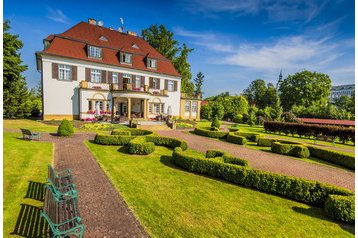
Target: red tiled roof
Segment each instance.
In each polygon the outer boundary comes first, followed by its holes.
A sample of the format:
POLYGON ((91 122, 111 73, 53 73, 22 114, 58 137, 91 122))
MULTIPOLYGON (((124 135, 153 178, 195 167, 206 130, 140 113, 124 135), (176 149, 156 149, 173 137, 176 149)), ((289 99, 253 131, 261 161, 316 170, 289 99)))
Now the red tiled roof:
POLYGON ((345 120, 326 119, 322 119, 308 118, 299 118, 297 119, 303 122, 304 123, 315 124, 319 124, 336 125, 351 126, 355 126, 355 121, 345 120))
POLYGON ((95 25, 93 25, 83 22, 81 22, 61 34, 55 35, 50 35, 45 39, 51 41, 50 46, 46 49, 43 52, 48 54, 77 59, 124 67, 153 72, 175 76, 180 76, 170 61, 163 56, 151 46, 142 38, 95 25), (96 59, 87 57, 86 45, 98 46, 102 48, 102 59, 96 59), (119 53, 120 51, 132 53, 132 65, 122 64, 119 61, 119 53), (157 66, 157 70, 149 69, 146 66, 146 57, 149 56, 158 59, 157 66), (101 35, 105 37, 107 41, 100 40, 101 35), (137 45, 139 49, 131 46, 137 45))

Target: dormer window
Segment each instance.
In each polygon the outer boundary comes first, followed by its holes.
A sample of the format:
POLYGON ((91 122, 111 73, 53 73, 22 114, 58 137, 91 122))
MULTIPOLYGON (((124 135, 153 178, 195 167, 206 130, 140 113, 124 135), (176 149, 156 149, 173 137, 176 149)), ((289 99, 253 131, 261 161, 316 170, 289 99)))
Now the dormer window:
POLYGON ((121 52, 120 55, 120 61, 121 63, 132 64, 132 54, 121 52))
POLYGON ((108 41, 108 40, 105 36, 101 36, 99 39, 99 40, 104 41, 108 41))
POLYGON ((157 60, 155 59, 147 58, 147 68, 149 68, 156 69, 157 67, 157 60))
POLYGON ((96 47, 92 46, 89 46, 88 49, 88 56, 90 57, 97 58, 101 58, 102 55, 101 48, 96 47))
POLYGON ((140 49, 139 48, 136 44, 132 44, 132 47, 136 49, 140 49))

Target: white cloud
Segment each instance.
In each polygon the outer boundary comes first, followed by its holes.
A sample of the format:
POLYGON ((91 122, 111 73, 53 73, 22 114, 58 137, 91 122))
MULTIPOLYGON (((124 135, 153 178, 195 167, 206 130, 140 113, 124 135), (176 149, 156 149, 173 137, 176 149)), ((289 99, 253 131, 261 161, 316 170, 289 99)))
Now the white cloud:
POLYGON ((59 9, 54 9, 50 7, 47 7, 47 18, 48 18, 54 21, 66 24, 68 24, 70 23, 70 19, 59 9))

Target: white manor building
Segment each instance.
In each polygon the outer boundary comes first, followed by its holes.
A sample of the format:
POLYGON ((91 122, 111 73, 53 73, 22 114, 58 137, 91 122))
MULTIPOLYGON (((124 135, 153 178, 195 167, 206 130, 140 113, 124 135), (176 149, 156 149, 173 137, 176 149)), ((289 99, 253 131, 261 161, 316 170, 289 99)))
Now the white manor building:
POLYGON ((96 20, 90 19, 88 23, 80 22, 61 34, 49 35, 44 41, 44 50, 36 53, 37 66, 42 75, 43 103, 43 120, 73 119, 90 120, 96 117, 105 117, 116 120, 128 120, 134 118, 150 119, 162 114, 191 119, 200 119, 200 97, 189 98, 180 93, 181 83, 181 78, 172 63, 141 38, 130 32, 124 33, 97 25, 96 20))
POLYGON ((348 96, 352 97, 355 91, 355 84, 348 84, 350 85, 346 85, 332 86, 329 98, 332 102, 335 98, 338 98, 342 96, 348 96))

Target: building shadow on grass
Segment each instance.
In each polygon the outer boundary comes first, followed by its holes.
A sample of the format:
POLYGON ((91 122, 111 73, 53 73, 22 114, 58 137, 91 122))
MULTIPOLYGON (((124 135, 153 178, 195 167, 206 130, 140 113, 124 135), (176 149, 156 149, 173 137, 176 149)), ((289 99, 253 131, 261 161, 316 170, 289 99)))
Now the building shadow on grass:
POLYGON ((11 235, 15 235, 23 237, 32 238, 49 237, 47 233, 48 227, 47 223, 44 218, 40 217, 40 213, 42 209, 38 207, 26 204, 21 204, 21 207, 17 220, 14 230, 11 234, 11 235))
POLYGON ((351 234, 355 234, 355 225, 341 223, 333 220, 328 217, 327 216, 322 208, 314 207, 305 208, 299 207, 292 207, 292 210, 299 213, 316 218, 336 223, 343 229, 351 233, 351 234))
POLYGON ((45 183, 41 183, 32 181, 29 181, 29 184, 27 192, 25 196, 25 198, 29 198, 40 201, 44 202, 45 190, 45 183))

